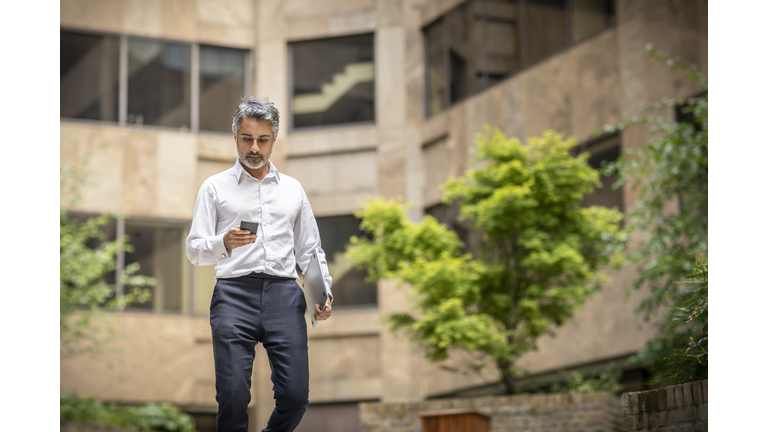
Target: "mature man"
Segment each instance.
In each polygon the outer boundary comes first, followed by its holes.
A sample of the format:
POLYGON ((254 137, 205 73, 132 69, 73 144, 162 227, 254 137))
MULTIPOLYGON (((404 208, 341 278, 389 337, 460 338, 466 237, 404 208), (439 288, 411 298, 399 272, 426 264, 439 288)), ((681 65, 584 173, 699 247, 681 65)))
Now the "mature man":
MULTIPOLYGON (((251 99, 239 105, 234 115, 232 128, 239 158, 232 168, 208 178, 201 187, 197 198, 190 232, 186 240, 186 254, 193 265, 215 265, 216 282, 210 309, 218 405, 217 432, 248 431, 247 405, 250 401, 250 380, 256 345, 261 342, 267 352, 272 372, 275 406, 264 432, 293 431, 300 422, 308 403, 309 384, 307 334, 304 312, 307 304, 297 282, 296 263, 305 272, 313 252, 317 252, 327 287, 331 284, 316 222, 303 188, 297 180, 279 172, 269 160, 278 135, 279 113, 273 104, 264 99, 251 99), (240 229, 240 221, 258 222, 260 226, 256 234, 240 229)), ((326 320, 331 314, 330 303, 323 308, 316 304, 313 311, 317 320, 326 320)))

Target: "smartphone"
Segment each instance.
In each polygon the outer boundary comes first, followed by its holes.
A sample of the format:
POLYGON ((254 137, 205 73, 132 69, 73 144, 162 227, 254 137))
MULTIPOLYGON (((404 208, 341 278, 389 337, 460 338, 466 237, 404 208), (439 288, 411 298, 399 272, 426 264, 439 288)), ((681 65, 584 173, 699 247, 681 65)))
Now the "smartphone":
POLYGON ((240 225, 240 229, 243 230, 248 230, 253 234, 257 234, 258 229, 259 227, 259 223, 257 222, 241 221, 240 225))

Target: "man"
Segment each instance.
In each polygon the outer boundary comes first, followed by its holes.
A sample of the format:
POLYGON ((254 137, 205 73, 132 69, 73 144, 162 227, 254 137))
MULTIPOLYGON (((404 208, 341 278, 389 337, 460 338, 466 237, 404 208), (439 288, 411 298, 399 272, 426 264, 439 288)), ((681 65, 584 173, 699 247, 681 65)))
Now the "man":
MULTIPOLYGON (((313 252, 317 252, 327 287, 331 284, 316 222, 304 190, 297 180, 279 172, 269 160, 278 135, 279 114, 274 105, 266 100, 252 98, 239 105, 234 115, 232 128, 239 158, 232 168, 208 178, 201 187, 197 198, 190 232, 186 240, 186 254, 193 265, 215 265, 216 281, 210 311, 218 405, 217 432, 248 431, 247 405, 250 401, 250 380, 256 344, 262 343, 267 352, 272 372, 275 407, 264 432, 293 431, 300 422, 308 403, 309 384, 307 334, 304 312, 306 308, 304 296, 297 282, 296 263, 305 272, 313 252), (260 226, 256 234, 238 228, 241 221, 259 222, 260 226)), ((317 320, 329 319, 332 307, 327 302, 324 308, 314 304, 314 314, 317 320)))

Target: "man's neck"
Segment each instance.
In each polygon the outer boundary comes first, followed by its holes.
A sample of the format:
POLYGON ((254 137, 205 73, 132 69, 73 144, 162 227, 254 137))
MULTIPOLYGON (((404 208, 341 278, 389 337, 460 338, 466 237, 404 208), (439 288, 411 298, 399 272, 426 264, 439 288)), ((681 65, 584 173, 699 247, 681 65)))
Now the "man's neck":
POLYGON ((264 179, 264 177, 268 174, 270 167, 271 162, 267 161, 265 165, 258 169, 253 169, 246 167, 238 158, 238 161, 243 169, 249 174, 260 181, 264 179))

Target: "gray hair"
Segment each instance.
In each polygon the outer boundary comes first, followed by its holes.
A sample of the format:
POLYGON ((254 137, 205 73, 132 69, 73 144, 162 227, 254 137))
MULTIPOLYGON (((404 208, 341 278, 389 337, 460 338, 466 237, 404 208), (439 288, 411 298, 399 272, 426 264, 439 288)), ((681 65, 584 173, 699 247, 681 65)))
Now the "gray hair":
POLYGON ((252 95, 247 101, 243 98, 244 102, 239 105, 236 110, 233 117, 232 128, 236 135, 239 130, 241 124, 244 117, 253 118, 259 120, 268 120, 272 125, 273 136, 276 137, 279 129, 279 112, 273 103, 269 102, 267 98, 254 98, 252 95))

